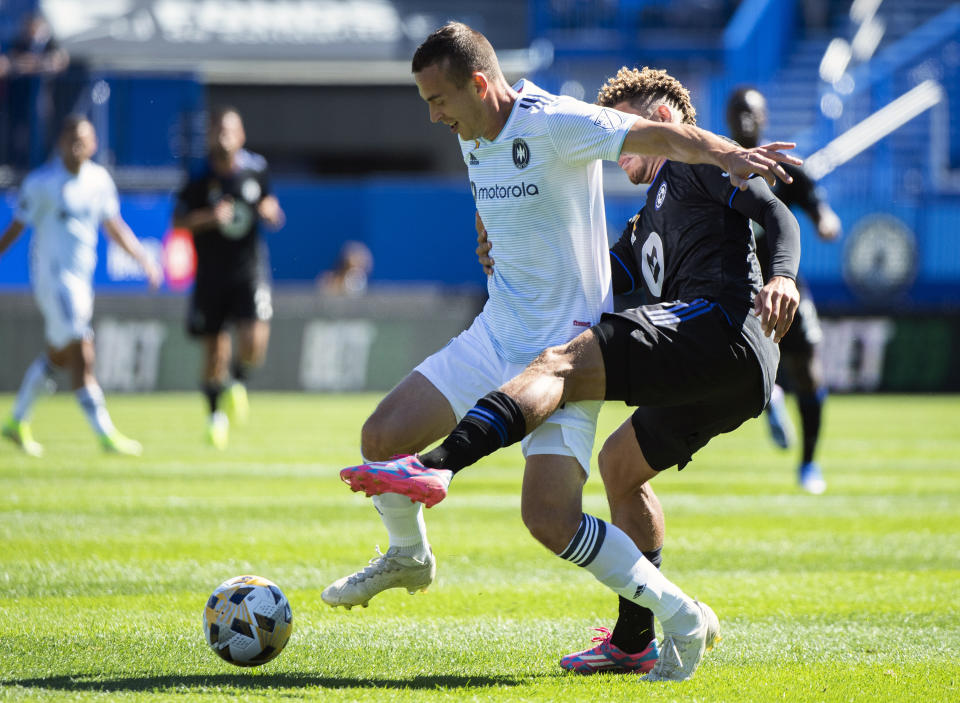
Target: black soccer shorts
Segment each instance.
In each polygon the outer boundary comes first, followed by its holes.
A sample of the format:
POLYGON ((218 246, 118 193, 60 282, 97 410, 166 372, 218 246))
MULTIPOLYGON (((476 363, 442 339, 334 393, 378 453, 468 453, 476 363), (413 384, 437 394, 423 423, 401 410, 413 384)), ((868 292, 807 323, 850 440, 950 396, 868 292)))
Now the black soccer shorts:
POLYGON ((229 322, 246 321, 267 321, 273 316, 270 284, 261 276, 243 276, 235 278, 220 277, 198 278, 191 297, 187 320, 187 331, 194 336, 202 336, 218 334, 229 322))
POLYGON ((604 314, 600 322, 592 328, 599 340, 606 370, 606 399, 623 401, 638 408, 632 416, 632 424, 644 456, 652 468, 659 471, 675 466, 681 469, 691 460, 692 455, 716 435, 731 431, 748 419, 759 415, 765 403, 763 377, 759 362, 740 330, 717 303, 700 299, 642 306, 617 313, 604 314))

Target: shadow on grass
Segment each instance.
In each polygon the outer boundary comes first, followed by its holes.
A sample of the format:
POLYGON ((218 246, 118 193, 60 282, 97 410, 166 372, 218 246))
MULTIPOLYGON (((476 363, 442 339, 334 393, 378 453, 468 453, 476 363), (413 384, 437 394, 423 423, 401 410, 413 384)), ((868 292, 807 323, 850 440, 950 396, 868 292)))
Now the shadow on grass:
POLYGON ((521 685, 530 681, 531 677, 501 676, 458 676, 452 675, 416 676, 405 679, 333 677, 303 674, 244 675, 238 674, 127 677, 109 679, 63 676, 4 681, 4 686, 14 686, 61 691, 121 692, 128 691, 147 691, 204 687, 227 687, 253 689, 306 688, 313 687, 335 689, 358 688, 387 688, 424 690, 450 688, 477 688, 521 685))

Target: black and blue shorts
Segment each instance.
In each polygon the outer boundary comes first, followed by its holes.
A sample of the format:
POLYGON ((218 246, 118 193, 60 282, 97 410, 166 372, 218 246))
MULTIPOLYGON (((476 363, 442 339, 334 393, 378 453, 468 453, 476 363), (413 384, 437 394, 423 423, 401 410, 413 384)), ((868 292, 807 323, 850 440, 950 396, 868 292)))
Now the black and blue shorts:
POLYGON ((646 305, 616 313, 604 314, 600 322, 592 328, 599 341, 605 364, 606 400, 619 400, 637 408, 632 417, 632 423, 645 458, 652 468, 659 471, 675 466, 681 469, 691 460, 693 454, 718 434, 732 431, 748 419, 759 415, 765 403, 763 376, 757 359, 741 330, 718 303, 702 299, 646 305))

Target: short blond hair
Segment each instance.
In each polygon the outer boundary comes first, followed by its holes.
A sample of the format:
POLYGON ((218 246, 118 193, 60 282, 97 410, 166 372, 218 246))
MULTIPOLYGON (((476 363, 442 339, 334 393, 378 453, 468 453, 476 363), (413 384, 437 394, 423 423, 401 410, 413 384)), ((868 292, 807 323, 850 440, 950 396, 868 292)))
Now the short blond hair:
POLYGON ((625 65, 600 89, 596 101, 599 106, 610 107, 625 101, 629 102, 646 116, 659 104, 664 103, 681 113, 683 123, 696 125, 696 111, 691 101, 689 92, 679 81, 664 70, 653 69, 648 67, 628 69, 625 65))

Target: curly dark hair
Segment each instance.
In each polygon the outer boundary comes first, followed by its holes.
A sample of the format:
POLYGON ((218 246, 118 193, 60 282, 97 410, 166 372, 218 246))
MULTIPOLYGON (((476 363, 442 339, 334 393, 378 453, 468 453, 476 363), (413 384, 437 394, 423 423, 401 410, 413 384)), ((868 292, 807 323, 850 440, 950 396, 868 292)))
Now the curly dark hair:
POLYGON ((689 91, 675 78, 665 71, 645 67, 641 69, 630 69, 624 66, 600 89, 596 100, 597 104, 606 107, 611 107, 623 101, 629 101, 632 105, 645 114, 649 113, 658 103, 665 103, 681 113, 683 123, 696 125, 696 111, 691 101, 689 91))

